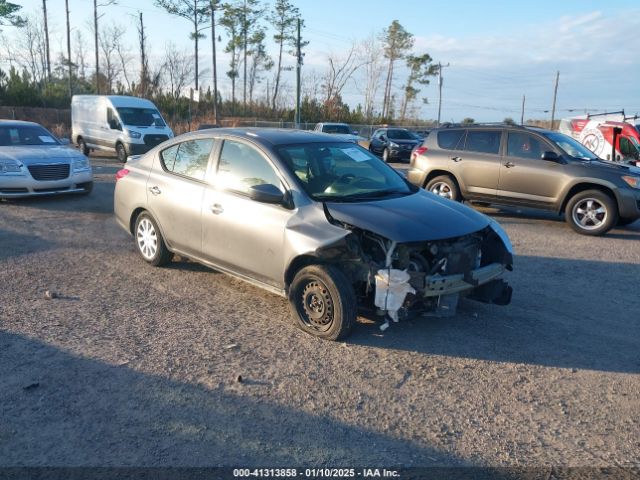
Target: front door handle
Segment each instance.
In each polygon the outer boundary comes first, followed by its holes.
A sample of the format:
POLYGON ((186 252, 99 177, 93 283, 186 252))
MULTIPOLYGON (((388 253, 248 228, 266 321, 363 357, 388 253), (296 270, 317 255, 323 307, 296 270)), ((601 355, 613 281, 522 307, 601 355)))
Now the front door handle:
POLYGON ((223 213, 224 209, 223 209, 222 205, 216 203, 210 206, 210 209, 212 213, 218 215, 222 213, 223 213))
POLYGON ((159 195, 161 192, 161 190, 156 186, 154 186, 149 188, 149 192, 153 194, 155 197, 155 195, 159 195))
POLYGON ((507 162, 503 165, 507 168, 511 168, 517 166, 514 163, 509 161, 510 162, 507 162))
POLYGON ((451 160, 457 163, 458 162, 462 161, 462 158, 458 156, 453 156, 455 157, 451 157, 451 160))

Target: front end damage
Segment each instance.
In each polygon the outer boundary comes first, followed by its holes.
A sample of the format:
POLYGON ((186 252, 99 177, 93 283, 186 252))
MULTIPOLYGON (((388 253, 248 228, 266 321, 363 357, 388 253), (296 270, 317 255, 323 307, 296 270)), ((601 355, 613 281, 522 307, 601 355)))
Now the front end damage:
POLYGON ((505 270, 512 270, 513 257, 510 241, 498 224, 492 221, 480 231, 458 237, 431 241, 409 242, 405 243, 387 239, 378 234, 336 220, 326 212, 331 223, 351 232, 337 244, 326 247, 317 253, 326 261, 337 264, 349 277, 354 287, 361 309, 372 311, 384 317, 383 330, 389 326, 389 320, 395 321, 415 315, 432 316, 454 316, 461 297, 473 300, 501 305, 510 304, 512 289, 501 277, 505 270))

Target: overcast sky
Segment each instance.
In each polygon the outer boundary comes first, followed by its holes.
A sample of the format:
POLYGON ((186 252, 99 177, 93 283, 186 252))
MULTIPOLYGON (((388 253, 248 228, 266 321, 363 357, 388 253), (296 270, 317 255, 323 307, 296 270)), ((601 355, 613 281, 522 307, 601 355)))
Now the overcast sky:
MULTIPOLYGON (((326 68, 328 52, 339 55, 347 50, 352 42, 380 32, 396 18, 415 38, 415 54, 429 53, 434 59, 450 66, 444 70, 442 119, 458 121, 467 116, 480 121, 499 121, 507 117, 520 118, 522 96, 526 95, 525 118, 545 119, 550 117, 556 71, 560 72, 556 118, 583 112, 625 109, 629 114, 640 113, 640 6, 637 0, 619 0, 615 2, 562 0, 529 2, 499 1, 483 2, 467 1, 445 2, 410 0, 353 0, 349 2, 333 0, 292 0, 300 9, 306 24, 303 35, 310 43, 306 50, 304 73, 316 71, 319 76, 326 68)), ((101 25, 117 23, 128 28, 127 39, 133 52, 137 47, 134 17, 140 10, 144 14, 152 60, 160 60, 167 42, 172 41, 181 48, 192 49, 187 21, 170 16, 154 6, 152 0, 120 0, 118 5, 104 8, 101 25)), ((64 0, 48 0, 52 38, 52 49, 56 52, 65 48, 64 27, 64 0)), ((93 0, 70 0, 72 27, 81 29, 91 52, 89 22, 92 17, 93 0)), ((418 96, 427 98, 429 103, 420 108, 423 119, 437 118, 438 85, 435 78, 418 96)), ((205 71, 200 80, 205 87, 211 83, 210 64, 211 52, 210 37, 201 43, 200 62, 205 71)), ((362 102, 361 79, 356 79, 345 87, 343 97, 352 106, 362 102)), ((42 0, 11 0, 23 6, 23 14, 40 12, 42 0)), ((286 90, 293 94, 294 72, 286 72, 286 90)), ((225 96, 229 89, 228 79, 221 73, 221 90, 225 96)), ((218 71, 228 70, 228 58, 223 53, 218 71)), ((401 68, 394 83, 400 88, 406 78, 401 68)), ((15 30, 4 27, 3 32, 8 39, 15 35, 15 30)), ((227 43, 224 33, 220 28, 222 39, 219 50, 227 43)), ((294 57, 288 57, 288 64, 294 65, 294 57)), ((274 44, 269 42, 269 50, 274 53, 274 44)))

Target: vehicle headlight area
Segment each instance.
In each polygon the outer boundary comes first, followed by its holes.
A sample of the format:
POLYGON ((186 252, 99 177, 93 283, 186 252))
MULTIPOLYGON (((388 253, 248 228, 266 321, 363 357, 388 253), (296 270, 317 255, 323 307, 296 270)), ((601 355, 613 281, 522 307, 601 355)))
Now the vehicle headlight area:
POLYGON ((22 168, 22 164, 14 160, 0 160, 0 175, 23 175, 25 174, 22 168))
POLYGON ((77 173, 78 172, 85 172, 90 170, 90 164, 88 159, 86 158, 78 158, 73 161, 73 171, 77 173))

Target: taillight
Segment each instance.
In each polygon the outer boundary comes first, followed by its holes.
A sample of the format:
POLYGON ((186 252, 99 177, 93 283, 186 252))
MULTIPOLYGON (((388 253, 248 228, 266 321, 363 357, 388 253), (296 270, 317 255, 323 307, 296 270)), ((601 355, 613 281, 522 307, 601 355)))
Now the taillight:
POLYGON ((415 161, 418 155, 422 155, 423 154, 428 150, 427 147, 423 146, 416 148, 412 154, 411 160, 414 161, 415 161))
POLYGON ((127 169, 121 169, 119 170, 118 170, 115 176, 116 182, 124 177, 131 172, 127 169))

